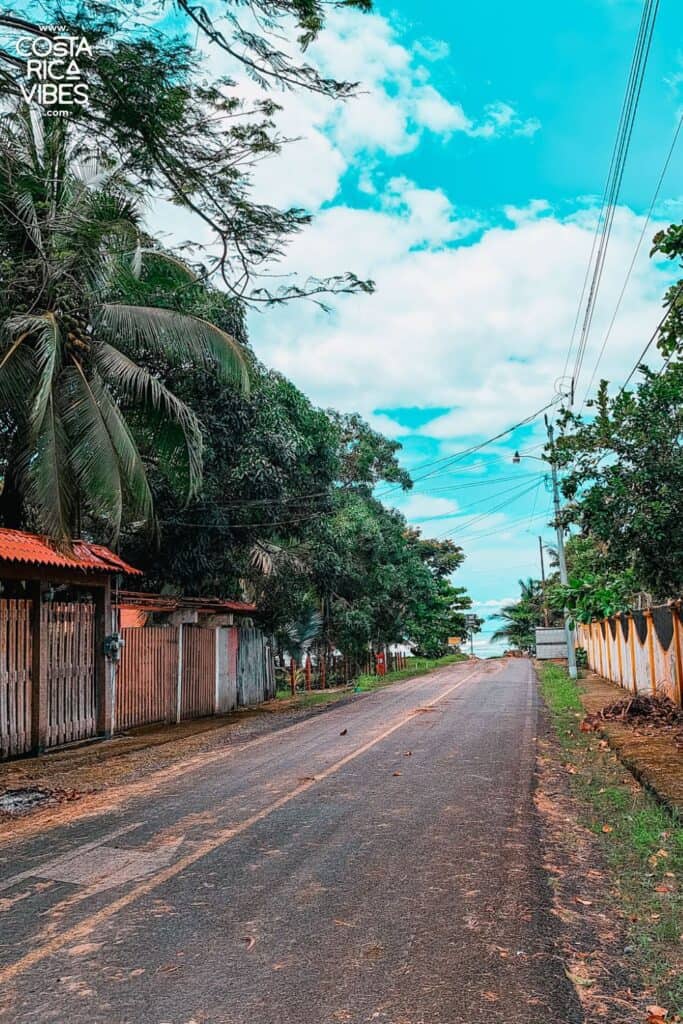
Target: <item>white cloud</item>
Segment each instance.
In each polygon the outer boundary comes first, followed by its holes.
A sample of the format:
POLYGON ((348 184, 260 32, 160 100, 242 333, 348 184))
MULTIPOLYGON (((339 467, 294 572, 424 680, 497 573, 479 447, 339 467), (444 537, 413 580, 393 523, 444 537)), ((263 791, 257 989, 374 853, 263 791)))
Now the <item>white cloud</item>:
POLYGON ((490 610, 497 609, 505 605, 518 603, 519 599, 519 595, 515 597, 510 597, 486 600, 482 601, 473 601, 472 605, 473 609, 490 610))
POLYGON ((454 514, 458 509, 457 501, 450 499, 435 497, 424 494, 411 494, 400 506, 401 511, 410 521, 419 519, 454 514))
MULTIPOLYGON (((419 432, 444 440, 491 434, 547 403, 564 365, 597 213, 596 209, 531 218, 522 215, 513 225, 489 227, 471 244, 454 244, 477 226, 468 218, 461 218, 442 191, 420 189, 402 178, 391 182, 380 209, 362 210, 339 206, 322 212, 309 230, 293 243, 287 265, 304 273, 328 274, 348 267, 377 281, 376 296, 340 298, 331 316, 300 306, 253 318, 252 339, 260 355, 285 371, 318 402, 369 411, 413 406, 449 408, 449 412, 429 422, 419 432)), ((660 301, 672 268, 650 261, 643 245, 600 371, 613 380, 623 378, 660 316, 660 301)), ((625 208, 618 209, 579 395, 582 399, 602 337, 613 310, 642 225, 642 218, 625 208)), ((536 200, 536 212, 547 210, 542 200, 536 200)), ((660 224, 652 223, 648 229, 654 234, 660 224)))
MULTIPOLYGON (((434 66, 449 54, 447 43, 436 40, 418 40, 410 45, 402 40, 399 30, 390 19, 377 14, 363 15, 348 9, 329 13, 327 26, 307 52, 307 57, 324 75, 358 83, 358 96, 342 104, 314 94, 289 93, 277 98, 283 109, 275 118, 282 137, 298 140, 286 144, 282 153, 256 166, 253 177, 256 193, 267 201, 284 206, 297 205, 314 211, 336 196, 344 173, 353 165, 356 170, 379 155, 396 156, 414 151, 426 132, 446 139, 456 132, 485 139, 506 135, 531 136, 541 127, 535 118, 522 118, 510 103, 492 102, 480 114, 466 113, 459 99, 447 96, 432 81, 434 66)), ((214 48, 208 54, 214 71, 226 74, 225 53, 214 48)), ((238 93, 256 98, 259 90, 237 73, 238 93)), ((371 191, 369 174, 362 176, 362 187, 371 191)))

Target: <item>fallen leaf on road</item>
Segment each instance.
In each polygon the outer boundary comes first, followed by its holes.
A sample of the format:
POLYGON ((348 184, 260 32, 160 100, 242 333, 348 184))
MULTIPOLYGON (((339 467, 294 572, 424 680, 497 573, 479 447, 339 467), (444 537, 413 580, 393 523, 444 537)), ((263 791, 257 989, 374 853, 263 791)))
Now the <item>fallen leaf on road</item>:
POLYGON ((340 733, 340 736, 343 736, 347 734, 348 732, 348 728, 344 728, 340 733))
POLYGON ((333 919, 334 923, 339 926, 343 926, 349 928, 355 928, 356 926, 351 922, 346 921, 341 919, 333 919))
POLYGON ((247 951, 252 949, 256 942, 256 938, 253 936, 246 936, 242 939, 245 943, 247 951))
POLYGON ((402 774, 402 772, 398 771, 394 771, 393 774, 394 777, 401 776, 402 774))
POLYGON ((657 1024, 660 1022, 665 1021, 668 1014, 668 1010, 657 1005, 653 1005, 646 1008, 648 1015, 647 1020, 647 1024, 657 1024))
POLYGON ((409 751, 404 752, 404 756, 408 757, 413 755, 411 750, 407 750, 409 751))
POLYGON ((585 906, 591 906, 593 901, 588 899, 584 899, 579 897, 575 897, 575 902, 585 906))

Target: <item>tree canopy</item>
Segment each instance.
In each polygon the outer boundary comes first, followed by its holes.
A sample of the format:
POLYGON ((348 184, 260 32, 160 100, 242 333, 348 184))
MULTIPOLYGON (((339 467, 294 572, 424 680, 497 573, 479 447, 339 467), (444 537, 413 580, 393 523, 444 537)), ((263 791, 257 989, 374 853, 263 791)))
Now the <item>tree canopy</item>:
MULTIPOLYGON (((272 94, 285 89, 304 89, 341 101, 353 94, 356 85, 327 78, 289 51, 293 25, 300 54, 323 29, 329 4, 315 0, 225 0, 210 12, 204 6, 180 0, 160 0, 152 19, 139 3, 97 0, 87 3, 63 1, 28 4, 23 17, 0 11, 0 23, 9 44, 0 50, 0 73, 5 93, 19 101, 26 78, 26 61, 15 49, 20 36, 51 38, 58 34, 87 38, 93 55, 81 54, 78 63, 89 90, 88 104, 68 106, 70 125, 95 139, 123 172, 140 183, 152 197, 163 198, 193 213, 210 237, 201 247, 194 238, 188 244, 202 275, 219 277, 224 288, 248 301, 270 303, 297 297, 372 290, 372 284, 347 271, 326 280, 287 281, 275 287, 264 275, 271 263, 281 261, 288 239, 311 220, 302 209, 281 210, 252 198, 251 175, 255 163, 278 152, 283 143, 272 119, 278 108, 272 94), (204 50, 209 45, 222 50, 230 75, 207 77, 204 50), (259 85, 259 98, 239 84, 246 75, 259 85), (58 31, 45 26, 49 21, 61 27, 58 31)), ((369 0, 339 0, 334 6, 369 10, 369 0)))

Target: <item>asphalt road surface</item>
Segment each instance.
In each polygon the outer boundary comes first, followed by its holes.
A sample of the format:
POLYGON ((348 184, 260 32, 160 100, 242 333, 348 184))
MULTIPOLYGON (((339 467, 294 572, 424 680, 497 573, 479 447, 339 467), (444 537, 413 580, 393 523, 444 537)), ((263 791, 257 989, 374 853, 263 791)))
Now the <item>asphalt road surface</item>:
POLYGON ((399 684, 237 748, 193 759, 184 770, 158 773, 112 809, 103 794, 97 812, 0 848, 0 1020, 9 1022, 139 1024, 506 1024, 572 1024, 583 1019, 554 944, 555 926, 547 882, 540 865, 539 834, 532 801, 535 746, 539 707, 531 665, 522 660, 451 666, 424 678, 399 684))

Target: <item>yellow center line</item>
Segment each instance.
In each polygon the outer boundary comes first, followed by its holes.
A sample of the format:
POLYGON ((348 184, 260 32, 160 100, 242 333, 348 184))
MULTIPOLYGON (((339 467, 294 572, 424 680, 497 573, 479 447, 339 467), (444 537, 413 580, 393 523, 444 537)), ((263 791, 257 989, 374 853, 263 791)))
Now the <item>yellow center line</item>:
MULTIPOLYGON (((172 864, 145 881, 140 883, 105 907, 31 951, 15 962, 0 970, 0 984, 5 984, 70 943, 78 941, 88 936, 97 928, 116 914, 174 877, 283 807, 313 787, 326 779, 410 722, 418 712, 416 708, 403 719, 345 756, 312 778, 303 782, 268 806, 238 824, 219 831, 172 864)), ((480 671, 478 667, 434 699, 430 704, 437 705, 480 671)))

